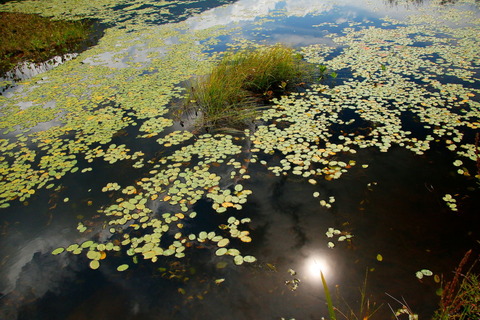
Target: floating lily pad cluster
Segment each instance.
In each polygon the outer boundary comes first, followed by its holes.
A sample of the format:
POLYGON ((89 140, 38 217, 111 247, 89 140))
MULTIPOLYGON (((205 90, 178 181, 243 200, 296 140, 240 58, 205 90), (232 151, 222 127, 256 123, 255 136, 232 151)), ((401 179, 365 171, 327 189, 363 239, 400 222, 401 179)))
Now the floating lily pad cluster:
MULTIPOLYGON (((163 1, 149 0, 145 1, 131 0, 102 0, 94 2, 83 0, 66 0, 43 1, 28 0, 23 2, 20 6, 16 3, 8 3, 2 6, 2 10, 16 12, 20 7, 22 12, 27 13, 34 13, 49 17, 64 19, 75 20, 88 18, 97 19, 106 24, 114 24, 132 28, 138 28, 145 25, 180 21, 195 13, 199 12, 203 4, 199 0, 181 1, 163 1)), ((230 2, 228 1, 218 1, 217 5, 230 2)))
POLYGON ((2 178, 0 182, 0 208, 7 208, 13 200, 25 201, 43 187, 53 188, 67 174, 77 172, 88 173, 92 168, 78 168, 79 160, 84 159, 90 162, 101 158, 111 164, 125 160, 136 160, 134 168, 144 167, 143 152, 130 152, 130 146, 112 144, 112 139, 123 134, 126 128, 138 126, 138 138, 148 138, 159 135, 167 128, 173 125, 173 120, 163 117, 169 110, 165 107, 172 99, 181 97, 182 88, 174 85, 189 78, 192 74, 205 72, 213 59, 202 52, 208 44, 195 46, 196 42, 223 33, 215 28, 210 34, 207 29, 195 32, 189 37, 182 35, 184 26, 172 24, 163 26, 159 29, 151 27, 142 31, 144 50, 152 50, 140 69, 108 67, 109 61, 100 59, 106 50, 115 55, 114 61, 122 61, 129 58, 129 53, 124 50, 133 41, 137 41, 136 36, 119 29, 108 29, 99 45, 83 53, 79 58, 50 71, 47 75, 37 76, 18 85, 15 91, 0 97, 1 110, 0 127, 6 136, 0 140, 0 167, 2 178), (165 44, 165 38, 182 37, 182 43, 165 44), (139 76, 143 72, 152 72, 139 76))
MULTIPOLYGON (((232 167, 225 174, 228 181, 236 177, 241 178, 242 164, 233 158, 241 152, 241 146, 234 144, 233 136, 205 134, 193 143, 182 147, 171 155, 164 158, 149 172, 149 176, 143 178, 134 186, 126 186, 122 188, 115 182, 109 183, 103 188, 103 192, 117 192, 118 196, 115 203, 102 210, 103 214, 109 218, 108 225, 112 234, 120 237, 122 241, 107 241, 103 243, 94 242, 88 249, 87 258, 91 259, 90 268, 99 268, 99 260, 107 255, 108 248, 115 251, 119 248, 123 248, 129 256, 142 255, 143 258, 156 262, 159 256, 173 256, 183 259, 187 248, 197 243, 220 247, 216 251, 216 256, 231 255, 236 265, 256 261, 255 257, 248 255, 242 256, 238 249, 230 247, 230 238, 237 238, 243 242, 251 242, 249 230, 240 230, 238 225, 250 222, 248 218, 238 220, 234 217, 229 217, 226 225, 220 225, 216 231, 202 231, 197 234, 187 231, 195 222, 197 214, 193 209, 196 202, 203 198, 210 199, 214 210, 219 213, 225 212, 228 208, 241 209, 251 191, 244 189, 241 184, 220 186, 222 176, 211 171, 211 167, 216 168, 215 164, 224 163, 224 167, 232 167), (161 208, 161 213, 154 213, 150 207, 155 204, 161 208), (189 166, 194 157, 198 158, 195 165, 189 166), (165 245, 166 238, 171 239, 169 246, 165 245), (239 169, 239 173, 233 173, 235 169, 239 169)), ((191 134, 176 134, 169 135, 192 138, 191 134)))
MULTIPOLYGON (((111 166, 127 163, 146 170, 130 186, 111 181, 100 190, 112 196, 112 203, 101 209, 109 235, 101 240, 90 240, 53 250, 54 255, 66 252, 86 255, 92 269, 99 268, 102 260, 113 253, 123 251, 134 259, 141 257, 154 262, 164 256, 183 258, 194 245, 210 248, 218 260, 228 256, 238 265, 256 260, 253 256, 241 253, 235 245, 253 241, 248 225, 250 218, 236 219, 234 212, 242 209, 251 193, 241 182, 251 174, 242 158, 265 165, 275 175, 292 174, 315 186, 320 180, 338 179, 356 165, 356 154, 360 149, 375 148, 386 153, 394 146, 405 147, 421 157, 425 155, 433 143, 441 143, 458 158, 453 165, 459 174, 469 176, 468 169, 478 157, 474 142, 464 132, 480 129, 478 70, 479 63, 478 19, 455 8, 438 6, 436 10, 440 15, 433 19, 427 12, 413 13, 407 21, 385 19, 382 27, 361 28, 354 23, 329 39, 334 46, 312 45, 300 50, 308 62, 325 65, 338 73, 337 85, 315 84, 305 91, 278 98, 256 120, 256 130, 245 130, 244 135, 203 134, 171 129, 174 122, 169 116, 169 103, 184 96, 185 91, 180 84, 194 75, 206 74, 218 54, 206 54, 221 36, 233 35, 239 30, 218 27, 190 31, 186 22, 155 27, 142 24, 126 29, 116 28, 108 29, 98 45, 58 68, 19 84, 17 88, 0 98, 0 126, 4 135, 0 141, 0 208, 6 208, 14 201, 25 201, 41 188, 54 188, 62 183, 62 178, 73 173, 96 174, 91 167, 80 167, 78 163, 100 161, 111 166), (210 230, 192 231, 200 218, 195 209, 201 200, 211 204, 211 214, 225 214, 224 222, 210 230), (131 133, 137 134, 130 140, 155 139, 161 155, 151 159, 128 143, 113 141, 131 133), (417 136, 406 128, 405 119, 413 116, 426 132, 417 136), (274 163, 268 160, 272 154, 280 159, 274 163), (141 28, 141 32, 132 32, 132 28, 141 28), (362 122, 363 130, 354 130, 362 122)), ((48 1, 21 1, 27 11, 41 11, 48 1)), ((169 5, 164 2, 144 2, 145 14, 169 5)), ((88 6, 71 13, 90 15, 99 13, 98 9, 88 6)), ((335 196, 319 199, 319 205, 330 208, 335 202, 335 196)), ((65 13, 58 3, 49 1, 51 14, 65 13)), ((118 17, 105 13, 98 16, 106 21, 123 21, 118 17)), ((82 222, 77 229, 85 234, 87 228, 82 222)), ((121 264, 117 270, 127 271, 129 264, 121 264)), ((104 6, 112 9, 113 1, 105 1, 104 6)), ((330 234, 348 238, 334 229, 330 234)), ((444 200, 453 205, 453 197, 444 200)), ((130 2, 132 11, 138 7, 130 2)))
POLYGON ((433 272, 427 269, 423 269, 421 270, 416 272, 416 276, 418 279, 422 279, 425 276, 432 276, 433 274, 433 272))
MULTIPOLYGON (((466 26, 446 28, 445 23, 456 23, 462 11, 454 8, 440 6, 435 9, 442 10, 442 19, 427 25, 422 17, 412 14, 407 25, 392 19, 384 19, 383 27, 355 28, 346 28, 343 35, 331 35, 332 41, 343 49, 331 59, 324 58, 335 49, 314 45, 304 48, 303 53, 308 61, 325 65, 346 75, 340 84, 331 88, 325 85, 314 85, 311 90, 281 98, 258 119, 264 123, 253 133, 248 132, 253 142, 252 152, 281 154, 283 158, 278 165, 268 167, 275 174, 293 173, 307 178, 315 184, 315 177, 324 176, 326 180, 338 178, 356 163, 351 159, 360 148, 375 147, 385 153, 394 145, 404 147, 421 156, 430 149, 431 144, 443 141, 449 150, 456 152, 456 157, 476 162, 477 157, 474 142, 465 140, 464 131, 479 128, 480 106, 478 99, 479 89, 470 85, 479 82, 473 71, 478 69, 479 39, 474 35, 478 30, 478 20, 468 14, 463 21, 466 26), (407 129, 404 122, 412 113, 427 133, 423 136, 417 136, 407 129), (360 120, 369 124, 369 129, 359 134, 349 128, 360 120), (344 110, 354 111, 355 116, 350 119, 341 118, 344 110), (450 76, 457 79, 455 84, 449 82, 450 76), (431 45, 416 45, 427 41, 431 45)), ((457 171, 465 175, 469 175, 467 170, 462 168, 457 171)))
POLYGON ((441 199, 443 199, 449 208, 453 211, 458 211, 457 204, 457 202, 455 198, 453 198, 451 194, 447 194, 441 199))
MULTIPOLYGON (((337 236, 337 241, 342 242, 346 240, 350 239, 354 236, 348 232, 343 232, 337 229, 330 227, 325 234, 328 238, 333 240, 334 237, 337 236)), ((333 241, 329 241, 327 245, 331 249, 335 247, 335 243, 333 241)))

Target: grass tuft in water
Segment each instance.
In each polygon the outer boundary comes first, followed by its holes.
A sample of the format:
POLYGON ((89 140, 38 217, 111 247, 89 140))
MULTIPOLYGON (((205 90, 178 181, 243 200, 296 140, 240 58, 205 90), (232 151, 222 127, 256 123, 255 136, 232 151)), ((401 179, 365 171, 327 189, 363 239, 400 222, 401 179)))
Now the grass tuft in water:
POLYGON ((333 305, 331 297, 327 283, 324 277, 323 272, 320 271, 321 278, 326 298, 329 315, 329 319, 332 320, 336 320, 335 309, 333 305))
POLYGON ((342 298, 340 294, 337 290, 337 295, 338 305, 335 309, 344 319, 349 320, 365 320, 372 319, 377 312, 384 304, 377 305, 377 303, 369 299, 367 295, 367 286, 368 270, 367 268, 365 275, 363 286, 359 289, 360 297, 359 305, 354 307, 348 304, 346 300, 342 298))
POLYGON ((28 14, 0 12, 0 30, 2 30, 0 37, 0 74, 3 74, 14 68, 20 62, 26 61, 35 62, 43 62, 57 55, 61 55, 71 51, 76 51, 78 44, 86 40, 91 32, 91 24, 84 22, 54 21, 40 16, 28 14))
POLYGON ((203 119, 203 124, 212 126, 223 125, 229 125, 251 119, 257 114, 261 102, 286 91, 301 79, 305 80, 311 76, 314 67, 302 60, 302 56, 298 54, 291 48, 281 45, 265 46, 254 49, 246 49, 236 52, 227 52, 219 63, 211 71, 208 75, 194 79, 190 86, 187 105, 202 113, 203 119))

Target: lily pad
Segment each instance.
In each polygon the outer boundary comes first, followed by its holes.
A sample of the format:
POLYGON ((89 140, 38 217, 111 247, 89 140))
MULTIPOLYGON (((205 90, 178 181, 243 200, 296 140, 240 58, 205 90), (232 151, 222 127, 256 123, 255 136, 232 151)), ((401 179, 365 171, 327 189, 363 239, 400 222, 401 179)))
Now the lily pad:
POLYGON ((121 271, 120 272, 127 270, 129 267, 129 265, 128 264, 123 264, 117 267, 117 271, 121 271))
POLYGON ((98 260, 92 260, 91 262, 90 260, 89 267, 94 270, 95 270, 99 268, 100 264, 98 260))
POLYGON ((61 247, 60 247, 56 249, 55 248, 52 252, 52 255, 57 255, 65 251, 65 248, 61 247))

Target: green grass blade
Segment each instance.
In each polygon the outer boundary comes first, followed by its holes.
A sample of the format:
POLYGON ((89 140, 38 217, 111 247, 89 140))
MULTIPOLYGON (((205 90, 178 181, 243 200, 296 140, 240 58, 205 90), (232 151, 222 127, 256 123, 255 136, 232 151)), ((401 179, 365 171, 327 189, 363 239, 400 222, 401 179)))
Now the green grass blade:
POLYGON ((332 301, 329 290, 327 284, 327 283, 324 277, 323 272, 320 271, 321 278, 325 293, 329 315, 330 320, 336 320, 336 318, 332 301))

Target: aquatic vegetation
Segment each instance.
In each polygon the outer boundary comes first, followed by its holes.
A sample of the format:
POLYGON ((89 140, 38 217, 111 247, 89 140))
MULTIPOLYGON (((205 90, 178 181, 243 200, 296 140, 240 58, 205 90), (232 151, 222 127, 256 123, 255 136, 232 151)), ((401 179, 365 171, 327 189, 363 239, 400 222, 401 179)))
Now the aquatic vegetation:
POLYGON ((441 199, 443 199, 452 211, 458 211, 456 200, 457 199, 453 198, 451 194, 447 194, 441 199))
POLYGON ((442 289, 440 304, 440 307, 433 316, 433 320, 459 319, 477 319, 480 315, 480 277, 473 271, 475 266, 478 262, 478 257, 471 263, 468 270, 464 271, 465 267, 468 263, 473 250, 471 250, 466 253, 456 269, 453 279, 446 283, 442 289))
MULTIPOLYGON (((2 5, 0 10, 8 12, 19 12, 31 14, 36 14, 57 19, 80 20, 88 18, 98 20, 105 24, 120 26, 132 29, 142 28, 146 25, 156 25, 169 22, 170 23, 181 21, 193 14, 199 12, 202 7, 202 1, 196 0, 185 2, 181 1, 133 0, 135 1, 120 0, 102 0, 94 2, 83 0, 79 1, 75 0, 39 0, 28 0, 21 3, 12 1, 2 5)), ((220 5, 230 2, 227 0, 221 0, 210 5, 220 5)))
MULTIPOLYGON (((212 261, 237 268, 263 259, 248 252, 257 239, 250 224, 255 218, 245 216, 242 210, 253 193, 245 182, 262 166, 275 176, 289 175, 311 188, 318 188, 353 171, 366 172, 377 163, 361 164, 358 153, 363 149, 387 152, 404 147, 420 158, 427 157, 432 146, 453 157, 448 164, 460 174, 459 179, 473 179, 468 173, 478 161, 478 142, 472 141, 472 132, 480 128, 478 93, 478 19, 451 8, 438 8, 439 20, 423 12, 413 14, 404 22, 384 17, 381 26, 363 28, 353 23, 328 36, 327 44, 306 45, 300 52, 311 64, 320 64, 337 85, 316 84, 302 92, 291 93, 271 100, 271 106, 256 110, 256 100, 273 97, 275 91, 284 92, 301 74, 296 68, 303 63, 294 50, 279 46, 273 47, 294 63, 292 68, 285 65, 273 76, 265 71, 263 51, 271 47, 227 52, 219 64, 215 46, 225 40, 227 48, 240 32, 237 28, 211 27, 203 29, 184 23, 151 27, 153 19, 173 16, 173 2, 131 1, 120 17, 113 14, 117 1, 101 1, 108 10, 97 15, 106 22, 120 21, 117 26, 108 30, 98 45, 57 69, 23 82, 0 99, 2 136, 0 140, 0 206, 2 210, 16 210, 19 204, 28 205, 43 193, 59 193, 59 205, 76 205, 71 181, 94 180, 105 171, 112 175, 99 186, 92 183, 93 192, 103 193, 107 202, 90 208, 98 218, 72 223, 72 229, 79 238, 50 251, 54 255, 72 254, 85 256, 91 269, 99 269, 113 263, 120 272, 135 273, 136 265, 185 259, 195 250, 202 250, 212 261), (212 123, 223 124, 227 117, 236 121, 252 117, 255 127, 233 134, 204 134, 187 126, 183 128, 171 117, 171 109, 187 96, 184 85, 194 74, 207 76, 196 81, 204 81, 218 63, 220 72, 212 94, 219 102, 217 115, 199 109, 212 123), (244 63, 256 73, 239 73, 240 62, 244 63), (215 222, 207 226, 203 223, 206 217, 215 217, 215 222), (144 10, 137 16, 129 14, 144 4, 144 10), (232 110, 225 110, 224 101, 232 102, 232 110), (242 81, 222 78, 229 73, 242 81), (224 82, 234 85, 232 96, 224 82), (283 70, 295 76, 285 80, 283 70), (120 172, 129 172, 133 177, 116 175, 120 172), (144 18, 155 11, 150 21, 144 18)), ((337 194, 312 189, 319 213, 330 215, 342 198, 337 194)), ((325 246, 338 251, 333 240, 348 241, 351 234, 332 228, 320 239, 325 246)), ((95 6, 84 3, 70 14, 92 16, 99 12, 95 6)), ((211 95, 195 88, 188 99, 200 104, 211 95)), ((453 195, 444 199, 450 206, 463 200, 453 188, 441 192, 453 195)), ((47 1, 21 1, 28 11, 38 11, 47 1)), ((63 14, 65 9, 53 1, 51 14, 63 14)), ((383 255, 377 254, 376 261, 383 262, 383 255)), ((428 276, 428 269, 422 269, 421 276, 428 276)), ((273 20, 285 13, 276 12, 273 20)))
MULTIPOLYGON (((348 241, 354 236, 348 232, 343 232, 337 229, 332 228, 328 228, 327 232, 325 232, 325 235, 330 239, 334 238, 335 236, 339 237, 337 239, 337 241, 341 242, 346 240, 348 241)), ((330 249, 334 247, 336 245, 331 241, 327 244, 330 249)))
POLYGON ((378 304, 370 299, 367 294, 367 290, 368 270, 365 273, 365 277, 362 286, 359 291, 360 295, 360 298, 357 305, 353 306, 343 299, 340 292, 339 288, 337 288, 337 295, 338 303, 335 309, 342 317, 348 320, 367 320, 373 318, 376 313, 382 308, 383 304, 378 304))
MULTIPOLYGON (((338 69, 350 68, 355 76, 334 88, 319 84, 313 86, 304 93, 295 93, 273 100, 274 105, 262 112, 256 120, 259 124, 255 131, 245 130, 245 141, 251 140, 251 163, 260 162, 276 175, 291 174, 308 179, 312 185, 321 177, 327 180, 338 179, 357 163, 353 158, 359 149, 375 147, 386 153, 394 144, 406 148, 422 156, 433 141, 448 135, 453 142, 462 141, 463 135, 456 126, 460 123, 475 127, 478 116, 475 109, 463 114, 456 114, 445 107, 444 99, 452 96, 451 103, 455 106, 460 97, 465 101, 458 105, 464 108, 476 106, 476 101, 467 99, 475 90, 460 86, 442 85, 443 94, 432 94, 429 85, 422 86, 396 71, 395 64, 411 63, 412 67, 424 62, 422 47, 408 47, 411 57, 408 61, 400 54, 394 53, 387 69, 379 68, 379 72, 366 76, 372 69, 364 64, 381 65, 378 61, 384 59, 384 46, 363 53, 367 62, 358 60, 360 47, 374 47, 378 37, 392 40, 385 45, 392 50, 405 43, 419 30, 399 27, 393 31, 373 29, 350 32, 333 40, 346 45, 342 53, 331 60, 325 60, 324 55, 332 50, 314 45, 303 49, 304 56, 313 63, 326 63, 338 69), (418 114, 426 126, 443 125, 422 139, 413 136, 401 126, 401 112, 408 109, 418 114), (335 137, 330 128, 340 125, 346 128, 358 119, 340 119, 339 114, 346 109, 357 111, 358 117, 373 127, 367 134, 361 135, 348 131, 335 137), (258 160, 262 155, 277 154, 282 156, 278 165, 273 165, 264 160, 258 160), (398 109, 391 109, 392 100, 398 109), (390 85, 373 85, 378 82, 390 85)), ((161 255, 183 257, 188 243, 192 241, 216 244, 215 256, 234 255, 234 263, 238 265, 253 259, 242 256, 234 248, 228 249, 222 245, 228 241, 217 238, 218 234, 211 232, 184 234, 178 224, 185 225, 179 219, 196 219, 196 213, 189 208, 204 197, 212 201, 212 209, 219 213, 234 209, 241 209, 249 192, 240 189, 216 188, 223 178, 211 172, 213 165, 224 157, 237 156, 243 153, 231 135, 202 135, 198 137, 183 131, 175 131, 156 140, 165 147, 181 147, 160 161, 168 168, 154 167, 150 177, 144 177, 139 185, 133 186, 137 192, 131 200, 119 199, 119 203, 103 210, 106 216, 112 217, 113 235, 120 233, 123 227, 155 231, 134 240, 125 237, 123 246, 129 254, 138 255, 155 262, 161 255), (146 201, 159 201, 179 208, 159 218, 153 216, 146 201), (158 247, 156 238, 170 235, 179 237, 166 247, 158 247), (191 169, 183 167, 197 156, 202 164, 197 166, 193 178, 191 169), (180 168, 184 168, 185 174, 180 175, 180 168), (204 180, 208 176, 211 183, 204 180)), ((116 100, 130 106, 136 106, 137 114, 145 113, 141 137, 147 139, 161 134, 172 122, 162 116, 165 111, 139 108, 137 102, 146 92, 142 90, 142 95, 133 93, 118 96, 116 100)), ((225 225, 231 238, 238 238, 244 242, 252 241, 247 230, 238 230, 240 223, 232 220, 225 225)), ((473 144, 458 148, 457 154, 462 160, 474 159, 473 144)), ((125 114, 110 111, 106 114, 111 118, 117 117, 116 123, 126 122, 123 126, 134 125, 134 121, 125 114)), ((96 149, 91 155, 113 154, 107 160, 115 159, 114 153, 126 159, 129 151, 125 147, 117 152, 107 152, 96 149)), ((249 175, 239 162, 224 162, 236 169, 244 177, 249 175)), ((329 206, 335 200, 334 196, 322 203, 329 206)), ((183 72, 176 79, 186 79, 187 69, 183 72)), ((106 144, 113 133, 105 132, 106 144)), ((167 61, 181 67, 173 59, 167 61)), ((118 145, 107 149, 116 150, 118 145)), ((236 178, 235 174, 226 177, 236 178)), ((333 243, 327 244, 333 249, 333 243)))
MULTIPOLYGON (((167 111, 164 107, 172 98, 179 96, 180 89, 174 89, 173 84, 187 79, 193 67, 201 72, 208 60, 203 63, 174 58, 178 50, 193 49, 192 57, 200 52, 202 47, 190 45, 186 42, 170 46, 171 50, 166 56, 161 53, 163 59, 157 61, 157 67, 149 66, 161 70, 150 77, 138 78, 139 82, 126 81, 132 74, 132 70, 112 68, 98 65, 94 68, 86 61, 100 53, 98 47, 91 49, 78 59, 51 71, 48 80, 42 82, 39 78, 21 84, 29 87, 29 95, 19 92, 8 98, 2 97, 3 109, 0 124, 5 135, 17 130, 14 139, 1 139, 0 146, 2 153, 2 176, 0 198, 0 207, 9 207, 8 201, 16 199, 22 202, 33 195, 36 189, 54 187, 54 182, 68 173, 75 173, 78 169, 79 159, 86 159, 89 163, 101 158, 112 164, 118 161, 140 160, 142 153, 138 151, 133 152, 125 145, 110 144, 113 137, 127 127, 137 125, 132 116, 138 121, 143 122, 139 129, 141 138, 154 137, 173 124, 173 120, 162 117, 167 111), (31 132, 29 128, 44 123, 54 123, 46 130, 31 132), (158 90, 145 90, 145 84, 152 85, 156 80, 164 85, 158 90), (57 95, 60 88, 67 91, 65 96, 57 95), (27 108, 21 108, 22 103, 35 104, 27 108), (53 103, 56 108, 43 108, 53 103), (33 144, 39 147, 35 151, 30 148, 33 144), (169 68, 162 65, 167 60, 169 68), (115 80, 108 80, 111 76, 116 76, 115 80), (30 179, 17 179, 22 176, 30 179)), ((109 28, 101 42, 103 46, 117 36, 118 32, 109 28)), ((172 28, 165 28, 163 32, 164 38, 172 36, 172 28)), ((163 46, 163 40, 159 39, 151 46, 163 46)), ((122 50, 121 46, 114 45, 111 50, 122 50)), ((82 168, 82 173, 88 173, 87 168, 82 168)))
POLYGON ((416 272, 416 274, 415 274, 418 279, 421 279, 426 276, 432 276, 433 274, 434 273, 430 270, 426 269, 422 269, 422 270, 416 272))
POLYGON ((475 154, 477 158, 476 163, 477 170, 477 174, 476 176, 480 181, 480 145, 479 147, 480 139, 480 133, 477 133, 475 137, 475 154))
POLYGON ((35 15, 28 14, 0 12, 0 28, 2 31, 0 45, 0 74, 7 72, 19 63, 24 61, 37 62, 45 61, 56 55, 62 55, 68 52, 76 52, 79 48, 81 43, 87 39, 92 31, 91 23, 79 21, 72 22, 64 21, 53 21, 49 19, 35 15))
MULTIPOLYGON (((240 153, 240 147, 233 144, 229 136, 221 135, 203 135, 197 142, 183 147, 171 155, 163 159, 162 164, 155 165, 150 172, 151 176, 142 178, 135 186, 127 186, 119 189, 117 183, 110 183, 103 188, 104 192, 114 192, 118 189, 121 194, 133 197, 125 199, 121 195, 114 204, 102 210, 103 214, 111 220, 107 222, 115 239, 101 243, 90 241, 79 246, 67 247, 67 251, 77 254, 87 250, 87 258, 92 259, 90 266, 94 270, 100 266, 99 260, 104 259, 109 251, 119 251, 123 248, 129 256, 142 255, 144 259, 156 262, 159 256, 173 256, 183 259, 186 249, 194 243, 201 243, 205 246, 217 246, 216 256, 230 255, 236 265, 255 262, 256 258, 250 255, 241 256, 239 249, 230 248, 230 240, 223 235, 238 239, 243 242, 250 242, 249 231, 240 229, 240 225, 246 224, 251 220, 246 218, 241 220, 231 217, 217 230, 188 233, 186 225, 191 225, 198 214, 190 209, 196 202, 205 197, 212 199, 212 208, 219 213, 226 212, 228 208, 241 209, 251 191, 244 189, 239 183, 232 189, 219 187, 221 176, 208 171, 211 165, 229 159, 225 165, 241 169, 241 164, 230 157, 240 153), (159 216, 155 215, 146 204, 150 200, 170 209, 159 216), (189 168, 178 164, 189 163, 194 156, 203 159, 202 163, 189 168), (162 239, 171 237, 170 244, 166 246, 167 241, 162 239), (115 241, 116 236, 121 236, 121 241, 115 241)), ((129 265, 121 265, 119 271, 125 271, 129 265)), ((56 253, 62 250, 57 248, 56 253)))
POLYGON ((407 303, 403 297, 402 300, 400 300, 394 297, 387 293, 385 294, 397 302, 400 306, 400 308, 396 309, 396 312, 394 309, 390 304, 390 302, 388 305, 393 314, 397 320, 403 318, 402 315, 408 316, 408 320, 418 320, 419 318, 418 314, 414 313, 414 312, 407 303))
POLYGON ((336 320, 335 309, 333 305, 332 300, 328 286, 322 271, 320 271, 320 272, 322 283, 324 290, 327 304, 329 315, 329 319, 332 320, 336 320))
MULTIPOLYGON (((343 232, 337 229, 330 227, 325 234, 330 240, 336 236, 338 237, 337 240, 338 242, 342 242, 346 240, 348 241, 354 236, 348 232, 343 232)), ((330 241, 327 244, 328 248, 334 248, 335 246, 334 242, 330 241)))
POLYGON ((237 52, 227 52, 219 63, 205 76, 195 78, 190 85, 187 101, 187 107, 190 106, 203 117, 203 124, 209 124, 214 126, 250 120, 257 114, 259 105, 255 100, 268 99, 276 93, 283 93, 298 81, 311 76, 312 68, 302 61, 300 55, 295 53, 293 49, 280 45, 243 49, 237 52))

